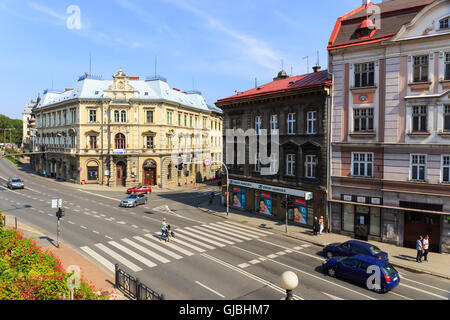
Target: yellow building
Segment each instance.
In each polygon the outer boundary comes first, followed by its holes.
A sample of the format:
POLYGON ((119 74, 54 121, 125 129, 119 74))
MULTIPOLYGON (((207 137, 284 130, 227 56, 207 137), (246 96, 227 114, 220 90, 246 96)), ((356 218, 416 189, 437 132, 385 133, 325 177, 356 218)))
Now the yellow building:
POLYGON ((140 183, 170 187, 213 179, 220 165, 205 167, 202 163, 205 158, 222 156, 222 113, 220 109, 208 106, 199 91, 183 92, 175 88, 171 88, 163 77, 154 77, 141 80, 137 77, 129 77, 120 69, 111 80, 104 80, 87 75, 81 76, 74 88, 68 88, 63 92, 47 90, 34 111, 36 119, 36 140, 38 148, 49 153, 35 157, 36 170, 40 173, 59 179, 80 183, 106 184, 112 186, 133 186, 140 183), (185 170, 178 170, 178 155, 182 156, 183 162, 196 162, 185 166, 185 170))

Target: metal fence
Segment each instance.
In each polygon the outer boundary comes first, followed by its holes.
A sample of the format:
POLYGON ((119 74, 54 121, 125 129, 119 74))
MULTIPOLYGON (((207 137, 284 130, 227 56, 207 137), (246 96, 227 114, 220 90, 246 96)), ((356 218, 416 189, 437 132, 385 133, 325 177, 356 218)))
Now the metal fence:
POLYGON ((140 282, 139 279, 129 274, 125 271, 121 269, 118 264, 115 264, 115 287, 122 291, 127 295, 136 300, 164 300, 164 296, 155 292, 147 286, 140 282))

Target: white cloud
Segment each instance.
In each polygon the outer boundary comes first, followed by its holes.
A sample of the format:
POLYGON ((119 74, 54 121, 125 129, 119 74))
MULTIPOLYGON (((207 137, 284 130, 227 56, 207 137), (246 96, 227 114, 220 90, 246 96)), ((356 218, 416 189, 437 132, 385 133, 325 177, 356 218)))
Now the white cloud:
POLYGON ((67 16, 65 14, 61 14, 50 8, 43 5, 37 3, 33 1, 30 1, 29 4, 30 7, 40 12, 55 18, 64 22, 67 20, 67 16))
POLYGON ((211 31, 215 31, 227 36, 235 40, 232 45, 235 46, 235 51, 236 55, 241 54, 246 59, 251 62, 256 62, 259 66, 273 71, 279 69, 281 58, 267 43, 244 33, 238 31, 226 25, 222 22, 205 12, 184 2, 173 0, 165 0, 165 1, 174 5, 179 8, 189 12, 205 20, 209 26, 211 31))

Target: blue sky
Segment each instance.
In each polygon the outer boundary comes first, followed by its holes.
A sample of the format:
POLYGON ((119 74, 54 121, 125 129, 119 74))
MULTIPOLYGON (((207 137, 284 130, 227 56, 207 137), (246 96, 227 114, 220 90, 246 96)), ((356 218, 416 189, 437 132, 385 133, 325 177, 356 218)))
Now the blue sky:
POLYGON ((360 5, 362 0, 283 1, 267 0, 230 0, 224 1, 208 0, 97 0, 93 1, 61 0, 0 0, 0 25, 3 37, 0 43, 0 58, 2 74, 0 78, 0 113, 13 118, 21 118, 24 104, 48 88, 61 89, 72 88, 80 75, 89 70, 89 55, 91 54, 92 74, 108 79, 121 67, 128 76, 138 76, 142 79, 155 74, 155 55, 157 59, 157 73, 167 78, 169 85, 184 90, 196 89, 201 91, 209 104, 234 94, 235 90, 242 91, 253 88, 257 77, 258 84, 270 82, 283 65, 289 75, 292 69, 294 75, 307 73, 307 61, 304 57, 309 56, 310 70, 316 62, 318 50, 322 67, 326 69, 327 61, 326 46, 336 20, 339 16, 360 5), (66 9, 73 4, 80 8, 81 29, 68 29, 66 21, 73 14, 66 9))

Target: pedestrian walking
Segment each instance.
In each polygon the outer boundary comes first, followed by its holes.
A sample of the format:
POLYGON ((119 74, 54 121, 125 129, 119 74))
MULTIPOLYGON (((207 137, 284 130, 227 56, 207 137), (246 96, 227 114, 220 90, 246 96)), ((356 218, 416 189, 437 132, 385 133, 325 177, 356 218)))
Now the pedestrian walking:
POLYGON ((422 242, 423 238, 422 236, 419 236, 418 240, 417 238, 416 246, 417 254, 416 261, 420 263, 422 258, 423 250, 423 246, 422 242))
POLYGON ((324 228, 324 221, 323 216, 320 216, 319 223, 319 234, 322 235, 322 232, 324 228))
POLYGON ((424 261, 428 262, 427 256, 429 251, 429 237, 430 236, 426 235, 422 242, 423 248, 423 253, 424 261))
POLYGON ((167 228, 166 218, 164 218, 162 219, 161 230, 161 235, 160 240, 164 240, 163 239, 165 236, 165 241, 170 240, 169 238, 169 234, 167 228))
POLYGON ((319 229, 319 223, 317 217, 314 217, 313 228, 313 234, 316 235, 317 235, 317 233, 319 229))

